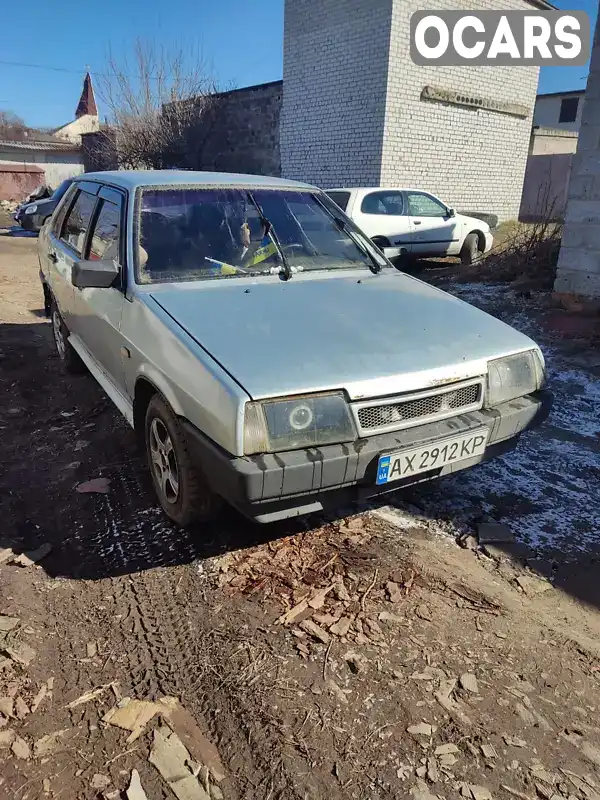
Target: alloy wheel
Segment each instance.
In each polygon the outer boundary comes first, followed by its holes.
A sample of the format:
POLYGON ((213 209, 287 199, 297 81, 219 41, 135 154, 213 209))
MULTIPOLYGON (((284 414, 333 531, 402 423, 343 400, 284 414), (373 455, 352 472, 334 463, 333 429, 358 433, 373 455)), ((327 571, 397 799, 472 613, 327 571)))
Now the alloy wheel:
POLYGON ((174 504, 178 501, 180 483, 179 470, 174 448, 170 435, 164 423, 156 416, 150 424, 149 439, 151 465, 156 482, 165 500, 170 504, 174 504))

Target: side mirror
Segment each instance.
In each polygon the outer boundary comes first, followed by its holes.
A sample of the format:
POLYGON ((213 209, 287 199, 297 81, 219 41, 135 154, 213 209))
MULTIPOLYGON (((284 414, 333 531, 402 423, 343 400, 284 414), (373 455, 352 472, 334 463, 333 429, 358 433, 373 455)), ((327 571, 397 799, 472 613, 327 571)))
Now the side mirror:
POLYGON ((454 208, 448 208, 447 211, 448 217, 453 218, 455 217, 456 213, 454 208))
POLYGON ((72 270, 72 282, 74 286, 81 289, 86 288, 110 288, 114 283, 119 274, 119 268, 113 259, 105 259, 103 260, 80 260, 74 263, 72 270))

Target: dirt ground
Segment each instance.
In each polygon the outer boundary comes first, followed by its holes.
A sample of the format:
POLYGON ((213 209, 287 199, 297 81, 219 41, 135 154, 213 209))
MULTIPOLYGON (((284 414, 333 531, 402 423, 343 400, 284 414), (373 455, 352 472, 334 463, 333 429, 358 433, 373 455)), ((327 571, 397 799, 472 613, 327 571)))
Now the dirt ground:
POLYGON ((535 337, 545 350, 558 405, 544 428, 524 437, 517 451, 500 460, 415 491, 387 495, 387 506, 369 506, 271 527, 253 526, 230 510, 216 523, 183 533, 174 529, 157 509, 130 429, 91 378, 62 375, 42 308, 34 239, 0 236, 0 509, 0 798, 51 798, 283 800, 387 800, 391 798, 600 799, 600 568, 600 354, 581 340, 561 340, 543 302, 500 287, 449 284, 443 268, 428 276, 535 337), (480 523, 507 524, 517 540, 487 543, 475 537, 480 523), (107 493, 79 493, 75 487, 95 478, 106 478, 107 493), (119 714, 149 713, 125 730, 118 726, 119 714), (137 769, 145 794, 128 787, 137 769), (178 717, 166 697, 180 700, 178 717))

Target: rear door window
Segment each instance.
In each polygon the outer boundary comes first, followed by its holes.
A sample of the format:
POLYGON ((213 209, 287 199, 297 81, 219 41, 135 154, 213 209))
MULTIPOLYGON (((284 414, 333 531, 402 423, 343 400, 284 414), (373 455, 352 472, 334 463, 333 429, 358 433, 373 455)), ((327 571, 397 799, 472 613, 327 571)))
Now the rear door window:
POLYGON ((347 209, 350 196, 350 192, 336 191, 331 191, 326 193, 330 198, 334 202, 344 211, 348 210, 347 209))
POLYGON ((66 218, 62 231, 61 240, 77 253, 80 257, 82 255, 85 243, 87 233, 96 202, 96 197, 84 191, 80 191, 66 218))
POLYGON ((101 199, 99 212, 96 217, 96 221, 92 232, 88 258, 92 260, 113 259, 120 264, 120 244, 121 212, 120 205, 105 199, 101 199))
POLYGON ((404 214, 404 202, 403 193, 399 191, 379 191, 372 192, 365 196, 362 202, 361 209, 362 213, 367 214, 376 215, 399 216, 404 214))

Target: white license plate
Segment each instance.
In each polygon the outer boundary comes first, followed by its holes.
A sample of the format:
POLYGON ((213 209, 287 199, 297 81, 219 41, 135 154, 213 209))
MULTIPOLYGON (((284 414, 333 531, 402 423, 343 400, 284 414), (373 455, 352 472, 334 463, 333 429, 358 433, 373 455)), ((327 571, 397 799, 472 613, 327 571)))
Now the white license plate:
POLYGON ((379 485, 409 477, 483 454, 485 450, 489 432, 487 428, 482 428, 468 433, 417 447, 381 456, 379 460, 376 483, 379 485))

